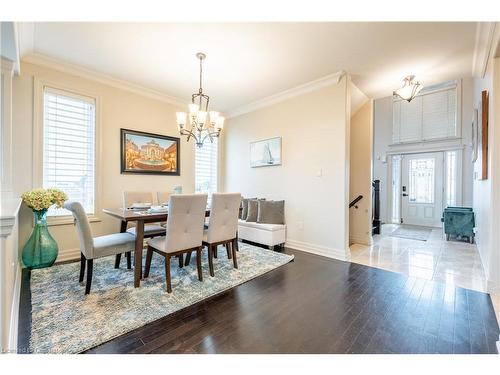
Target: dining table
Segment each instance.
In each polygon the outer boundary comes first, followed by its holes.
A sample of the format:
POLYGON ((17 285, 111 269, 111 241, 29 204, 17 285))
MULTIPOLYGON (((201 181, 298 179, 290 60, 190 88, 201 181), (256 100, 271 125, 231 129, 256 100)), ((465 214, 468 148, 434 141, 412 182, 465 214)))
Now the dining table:
MULTIPOLYGON (((122 233, 127 231, 127 227, 129 223, 135 223, 136 227, 136 231, 134 257, 134 287, 139 287, 142 276, 142 267, 144 232, 144 228, 146 223, 166 222, 168 217, 168 211, 156 212, 143 209, 113 208, 104 208, 103 212, 111 216, 120 220, 120 232, 122 233)), ((210 208, 207 208, 205 214, 206 218, 210 216, 210 208)))

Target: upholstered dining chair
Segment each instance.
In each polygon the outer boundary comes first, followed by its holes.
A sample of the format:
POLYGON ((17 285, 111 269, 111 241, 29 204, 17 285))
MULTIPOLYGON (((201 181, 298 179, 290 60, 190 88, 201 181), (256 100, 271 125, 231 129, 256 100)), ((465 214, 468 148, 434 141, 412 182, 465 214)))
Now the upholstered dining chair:
POLYGON ((169 202, 170 195, 174 194, 174 192, 172 191, 159 191, 156 193, 157 201, 158 205, 163 205, 169 202))
POLYGON ((79 202, 73 201, 67 201, 63 207, 72 212, 75 222, 79 238, 81 257, 79 283, 83 282, 85 270, 87 267, 87 277, 86 281, 85 294, 89 294, 91 288, 93 268, 93 260, 102 257, 114 255, 121 253, 130 253, 135 248, 135 237, 129 233, 116 233, 93 238, 88 218, 83 207, 79 202))
MULTIPOLYGON (((210 275, 214 277, 214 272, 213 259, 216 253, 218 245, 223 245, 226 247, 228 259, 232 258, 234 268, 238 268, 236 255, 238 220, 241 197, 241 193, 213 193, 208 229, 205 229, 203 235, 203 245, 208 247, 208 254, 210 275)), ((186 257, 185 265, 189 265, 191 251, 186 257)))
MULTIPOLYGON (((153 196, 152 192, 123 191, 123 209, 127 209, 132 208, 134 204, 147 203, 153 205, 153 196)), ((166 229, 159 223, 144 224, 144 237, 149 238, 163 235, 166 229)), ((115 261, 115 268, 119 268, 120 263, 122 254, 117 254, 115 261)), ((136 227, 134 226, 125 230, 129 233, 135 236, 136 234, 136 227)), ((127 267, 130 268, 131 261, 131 257, 130 253, 126 253, 127 261, 127 267)))
POLYGON ((197 263, 198 279, 202 282, 201 254, 202 250, 203 230, 207 200, 207 194, 190 194, 188 195, 171 195, 169 201, 169 211, 167 221, 166 236, 160 237, 156 237, 148 241, 145 271, 144 276, 146 279, 149 275, 153 252, 157 253, 165 258, 165 270, 166 276, 167 292, 171 294, 171 272, 170 265, 172 256, 179 256, 179 265, 182 266, 181 261, 184 253, 197 252, 197 263))

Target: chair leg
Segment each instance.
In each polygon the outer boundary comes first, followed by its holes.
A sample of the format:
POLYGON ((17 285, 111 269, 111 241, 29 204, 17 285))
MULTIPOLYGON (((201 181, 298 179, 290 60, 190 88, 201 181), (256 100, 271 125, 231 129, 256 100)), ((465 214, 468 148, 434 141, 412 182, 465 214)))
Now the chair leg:
POLYGON ((236 250, 234 244, 234 243, 233 241, 231 248, 232 249, 233 261, 234 268, 236 268, 237 270, 238 267, 236 255, 236 250))
POLYGON ((183 254, 179 254, 178 256, 179 260, 178 258, 179 262, 179 268, 183 268, 184 264, 184 258, 183 254))
POLYGON ((225 246, 227 254, 228 259, 231 259, 232 255, 231 257, 231 251, 229 245, 230 247, 229 243, 226 243, 225 246))
POLYGON ((121 258, 122 254, 120 253, 121 254, 116 254, 115 261, 115 263, 114 268, 117 269, 120 267, 121 258))
POLYGON ((214 246, 213 247, 213 258, 217 258, 218 256, 218 246, 216 245, 214 246))
POLYGON ((87 262, 87 276, 85 292, 86 295, 90 293, 92 280, 93 266, 93 259, 88 259, 87 262))
POLYGON ((187 252, 184 262, 184 266, 189 266, 190 261, 191 257, 191 253, 193 252, 190 251, 188 252, 187 252))
POLYGON ((171 288, 171 281, 170 262, 170 255, 166 255, 165 260, 165 267, 166 279, 167 289, 167 293, 171 293, 172 289, 171 288))
POLYGON ((148 245, 147 249, 146 262, 144 274, 144 278, 147 278, 149 275, 152 258, 153 252, 152 247, 148 245))
POLYGON ((81 255, 80 270, 79 281, 80 283, 83 282, 85 272, 86 264, 86 259, 82 252, 81 255))
POLYGON ((129 269, 130 271, 131 267, 131 252, 129 251, 130 252, 126 252, 127 264, 127 269, 129 269))
MULTIPOLYGON (((197 260, 196 258, 197 265, 198 277, 199 281, 203 281, 202 270, 201 255, 202 257, 202 247, 200 247, 196 250, 196 254, 197 260)), ((187 253, 190 255, 191 253, 192 252, 187 253)))
POLYGON ((214 256, 213 250, 213 246, 212 245, 208 245, 208 252, 209 268, 210 276, 214 277, 213 255, 214 256))

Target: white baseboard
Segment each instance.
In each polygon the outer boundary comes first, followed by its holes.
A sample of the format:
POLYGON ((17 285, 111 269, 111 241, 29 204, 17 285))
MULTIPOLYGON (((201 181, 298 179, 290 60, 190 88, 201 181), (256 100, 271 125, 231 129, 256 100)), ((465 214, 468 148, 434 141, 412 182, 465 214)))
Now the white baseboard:
POLYGON ((65 249, 60 251, 56 260, 56 263, 58 263, 71 260, 80 259, 80 250, 81 249, 78 248, 74 249, 65 249))
POLYGON ((372 237, 370 236, 355 236, 355 235, 349 237, 349 243, 352 244, 358 244, 363 245, 370 246, 373 244, 372 237))
POLYGON ((17 353, 18 331, 19 311, 20 299, 21 281, 22 270, 19 263, 16 270, 16 272, 12 299, 11 310, 11 316, 9 326, 9 339, 8 348, 11 353, 17 353))
POLYGON ((285 245, 285 246, 290 248, 323 256, 327 257, 341 260, 345 261, 350 258, 350 254, 344 250, 337 249, 325 246, 303 242, 301 241, 287 239, 285 245))

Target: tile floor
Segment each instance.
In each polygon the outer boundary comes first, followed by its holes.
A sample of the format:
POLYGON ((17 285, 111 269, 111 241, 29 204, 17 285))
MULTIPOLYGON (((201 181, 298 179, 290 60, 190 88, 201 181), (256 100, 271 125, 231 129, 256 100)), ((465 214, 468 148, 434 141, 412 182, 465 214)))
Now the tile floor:
MULTIPOLYGON (((398 228, 398 224, 384 224, 382 228, 382 234, 373 236, 373 246, 355 244, 351 245, 351 262, 357 263, 417 277, 440 282, 487 293, 487 282, 476 245, 457 241, 446 241, 440 228, 433 229, 427 241, 421 241, 395 237, 391 237, 390 233, 398 228)), ((492 300, 499 322, 500 320, 500 295, 491 295, 492 300)))

